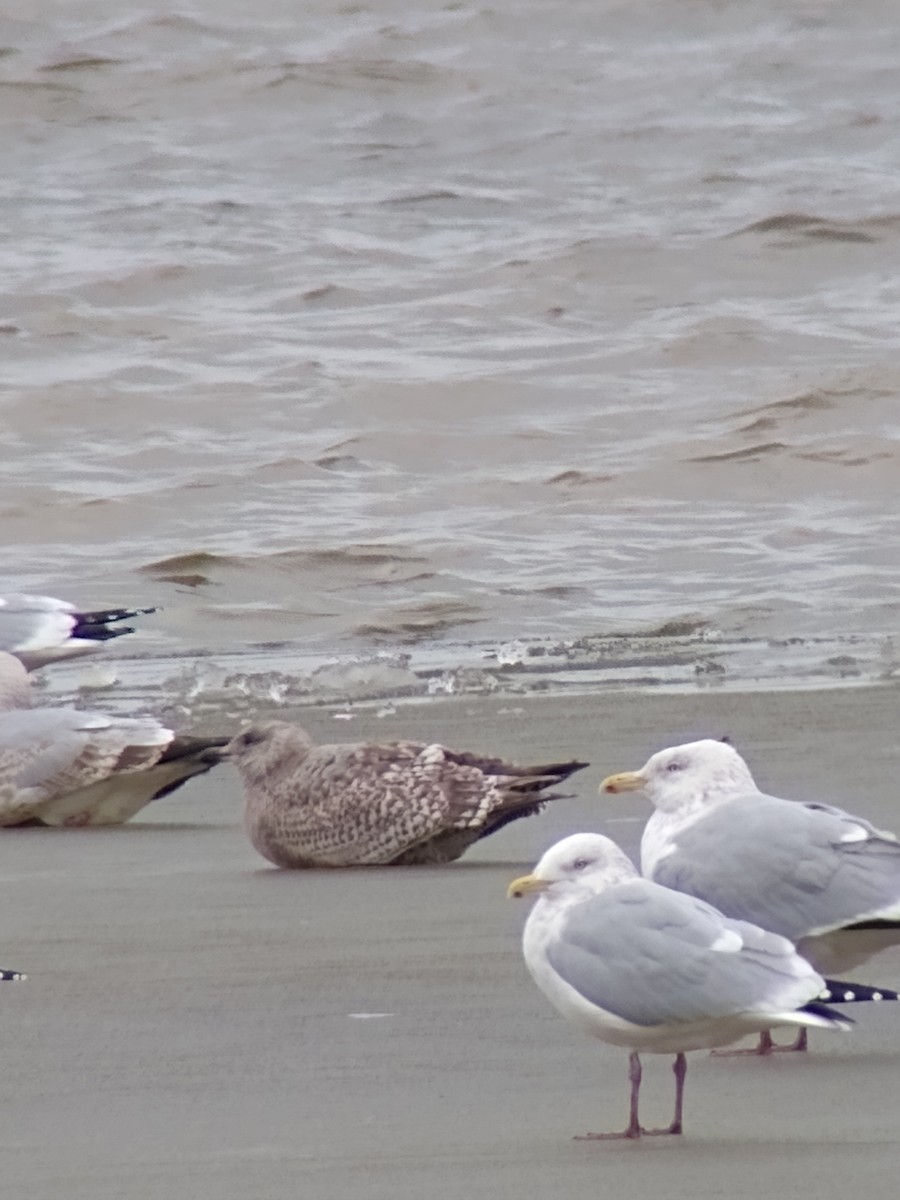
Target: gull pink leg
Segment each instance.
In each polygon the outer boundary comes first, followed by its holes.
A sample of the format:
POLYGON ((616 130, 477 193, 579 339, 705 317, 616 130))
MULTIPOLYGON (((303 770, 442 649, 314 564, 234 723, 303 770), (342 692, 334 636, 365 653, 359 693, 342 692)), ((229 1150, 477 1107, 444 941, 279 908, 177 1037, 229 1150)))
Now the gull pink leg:
POLYGON ((640 1060, 637 1052, 631 1052, 629 1058, 629 1077, 631 1085, 630 1119, 628 1127, 624 1131, 608 1133, 588 1133, 584 1135, 576 1135, 575 1140, 606 1140, 635 1139, 640 1138, 643 1131, 639 1123, 638 1108, 642 1071, 640 1060))
POLYGON ((756 1047, 729 1050, 725 1049, 715 1049, 710 1052, 712 1056, 721 1057, 760 1056, 769 1056, 776 1048, 769 1031, 765 1031, 760 1034, 758 1043, 756 1047))
POLYGON ((680 1051, 676 1056, 673 1065, 676 1083, 675 1094, 675 1108, 673 1120, 668 1128, 649 1130, 645 1129, 641 1132, 648 1136, 667 1135, 681 1135, 683 1128, 683 1095, 687 1066, 686 1055, 680 1051))
POLYGON ((760 1034, 757 1046, 753 1048, 730 1050, 712 1050, 711 1055, 720 1057, 737 1056, 767 1056, 773 1053, 788 1052, 805 1052, 808 1048, 808 1030, 803 1026, 794 1041, 788 1044, 775 1044, 769 1031, 765 1031, 760 1034))
POLYGON ((801 1027, 795 1041, 787 1045, 777 1045, 772 1048, 778 1052, 805 1052, 808 1048, 808 1031, 806 1027, 801 1027))

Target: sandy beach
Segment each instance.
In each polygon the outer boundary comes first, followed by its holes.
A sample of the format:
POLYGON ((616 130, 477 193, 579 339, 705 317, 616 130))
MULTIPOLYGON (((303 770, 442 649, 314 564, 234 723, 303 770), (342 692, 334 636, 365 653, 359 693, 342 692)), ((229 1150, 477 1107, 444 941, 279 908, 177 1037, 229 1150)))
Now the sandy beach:
MULTIPOLYGON (((229 768, 209 775, 119 830, 5 830, 0 848, 5 899, 0 964, 28 972, 27 982, 2 988, 5 1030, 0 1116, 4 1186, 30 1200, 156 1200, 164 1197, 361 1200, 617 1194, 680 1197, 840 1194, 847 1183, 871 1196, 892 1187, 900 1166, 895 1116, 900 1006, 860 1009, 853 1034, 814 1037, 810 1056, 724 1062, 693 1054, 688 1079, 685 1138, 635 1144, 575 1144, 572 1134, 622 1126, 626 1105, 625 1054, 580 1035, 553 1012, 527 978, 518 948, 525 907, 504 899, 507 880, 559 836, 589 827, 609 832, 633 852, 646 811, 639 796, 599 800, 595 786, 605 772, 639 766, 656 747, 697 736, 730 733, 764 786, 786 795, 843 803, 890 827, 897 827, 896 688, 681 696, 619 694, 596 698, 450 700, 402 707, 388 720, 360 711, 352 722, 335 722, 328 710, 303 714, 315 736, 337 740, 402 734, 531 759, 584 756, 593 764, 575 780, 578 795, 500 833, 450 868, 290 873, 267 867, 242 837, 238 780, 229 768)), ((643 1112, 650 1124, 668 1119, 673 1088, 668 1059, 648 1059, 643 1112)), ((900 986, 900 955, 859 974, 870 981, 900 986)))

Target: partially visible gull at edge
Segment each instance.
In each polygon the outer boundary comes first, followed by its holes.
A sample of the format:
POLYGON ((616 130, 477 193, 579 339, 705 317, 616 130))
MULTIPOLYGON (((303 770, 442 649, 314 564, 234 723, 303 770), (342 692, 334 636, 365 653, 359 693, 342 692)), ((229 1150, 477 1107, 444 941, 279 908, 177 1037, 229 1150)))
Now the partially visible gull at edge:
POLYGON ((122 717, 72 708, 26 707, 30 703, 29 680, 22 662, 12 655, 0 653, 0 827, 25 824, 74 826, 119 824, 129 819, 152 800, 168 795, 191 777, 206 772, 222 760, 228 737, 206 738, 177 735, 153 717, 122 717))
POLYGON ((599 1039, 630 1050, 631 1116, 624 1132, 581 1135, 588 1139, 637 1138, 644 1134, 680 1134, 687 1051, 731 1044, 749 1033, 784 1025, 846 1030, 852 1023, 816 1000, 825 982, 788 940, 743 921, 732 920, 702 901, 642 879, 628 858, 613 841, 599 834, 575 834, 548 849, 533 872, 510 883, 508 896, 540 893, 524 927, 523 950, 526 964, 539 989, 568 1020, 599 1039), (640 1125, 638 1106, 641 1079, 640 1052, 675 1053, 676 1100, 673 1120, 667 1128, 647 1130, 640 1125))
MULTIPOLYGON (((607 776, 599 789, 608 794, 643 789, 655 807, 644 831, 640 852, 644 877, 709 902, 731 917, 750 921, 790 939, 818 970, 832 972, 856 966, 900 940, 900 846, 893 834, 878 830, 866 820, 829 805, 785 800, 760 792, 745 761, 731 745, 716 740, 704 740, 659 751, 638 771, 607 776)), ((802 1032, 793 1048, 804 1049, 807 1042, 802 1032)))
POLYGON ((0 650, 16 655, 30 671, 55 661, 98 651, 106 640, 135 632, 132 626, 113 627, 120 622, 138 616, 153 613, 155 608, 121 608, 82 612, 73 604, 52 597, 15 593, 0 594, 0 650))
POLYGON ((256 851, 276 865, 287 868, 438 864, 458 859, 471 844, 521 817, 533 815, 556 796, 544 789, 555 787, 588 764, 576 761, 522 767, 484 756, 411 741, 325 745, 317 746, 301 727, 284 722, 273 721, 250 726, 232 740, 227 752, 243 778, 245 794, 245 826, 256 851))

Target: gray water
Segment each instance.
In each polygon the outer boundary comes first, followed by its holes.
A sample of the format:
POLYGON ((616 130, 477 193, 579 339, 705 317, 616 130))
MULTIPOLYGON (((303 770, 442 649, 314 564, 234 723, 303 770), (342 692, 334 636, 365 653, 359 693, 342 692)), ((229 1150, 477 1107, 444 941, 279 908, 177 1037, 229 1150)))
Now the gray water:
MULTIPOLYGON (((0 144, 4 264, 0 310, 0 533, 7 547, 3 586, 49 592, 87 604, 130 602, 164 606, 133 645, 150 654, 277 654, 279 663, 411 653, 440 672, 523 645, 569 649, 578 638, 654 632, 674 621, 689 637, 757 647, 756 674, 776 676, 796 639, 813 648, 806 667, 839 678, 862 643, 874 677, 895 667, 890 642, 900 617, 897 507, 900 368, 900 27, 893 2, 596 0, 344 4, 189 0, 177 5, 19 0, 0 21, 0 144)), ((707 672, 706 647, 686 652, 684 679, 707 672)))

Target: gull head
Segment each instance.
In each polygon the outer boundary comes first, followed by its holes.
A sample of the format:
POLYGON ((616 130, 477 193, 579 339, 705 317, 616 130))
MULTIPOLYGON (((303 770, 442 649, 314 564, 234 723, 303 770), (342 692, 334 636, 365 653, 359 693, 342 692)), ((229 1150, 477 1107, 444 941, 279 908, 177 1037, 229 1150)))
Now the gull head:
POLYGON ((595 894, 614 884, 636 876, 637 872, 632 862, 612 840, 600 834, 582 833, 570 836, 555 844, 544 853, 532 873, 515 879, 507 888, 508 898, 520 898, 531 893, 576 894, 580 893, 595 894))
POLYGON ((234 737, 225 749, 225 756, 233 762, 248 783, 269 782, 273 777, 298 768, 314 745, 311 738, 300 726, 282 721, 269 721, 251 724, 234 737))
POLYGON ((757 791, 751 772, 738 752, 729 743, 707 739, 662 750, 653 755, 639 771, 608 776, 600 785, 600 794, 616 794, 627 791, 643 790, 657 809, 668 812, 677 812, 689 808, 700 808, 738 794, 757 791))

